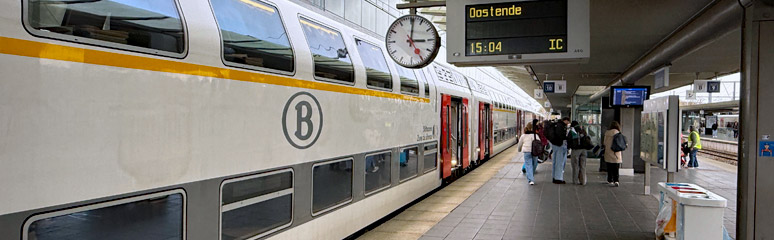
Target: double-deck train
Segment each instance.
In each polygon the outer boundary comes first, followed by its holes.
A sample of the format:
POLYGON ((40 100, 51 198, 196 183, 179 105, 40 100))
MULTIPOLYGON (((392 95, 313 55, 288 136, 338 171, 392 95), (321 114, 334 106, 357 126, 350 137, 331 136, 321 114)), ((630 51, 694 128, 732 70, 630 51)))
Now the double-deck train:
POLYGON ((340 239, 350 235, 419 198, 514 144, 524 123, 540 115, 512 90, 516 85, 487 77, 463 75, 461 70, 439 61, 419 70, 405 69, 388 60, 383 40, 303 3, 274 0, 0 0, 0 135, 0 235, 4 239, 254 239, 259 238, 298 239, 340 239))

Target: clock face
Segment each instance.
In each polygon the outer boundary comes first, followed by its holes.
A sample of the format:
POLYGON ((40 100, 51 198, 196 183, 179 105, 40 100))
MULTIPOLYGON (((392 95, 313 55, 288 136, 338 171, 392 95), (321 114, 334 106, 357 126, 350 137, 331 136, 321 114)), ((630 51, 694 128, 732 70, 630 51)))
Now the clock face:
POLYGON ((420 68, 425 66, 432 62, 439 50, 440 46, 440 38, 436 29, 432 23, 423 17, 416 15, 406 15, 397 19, 390 27, 386 35, 386 47, 391 58, 400 65, 409 68, 420 68))

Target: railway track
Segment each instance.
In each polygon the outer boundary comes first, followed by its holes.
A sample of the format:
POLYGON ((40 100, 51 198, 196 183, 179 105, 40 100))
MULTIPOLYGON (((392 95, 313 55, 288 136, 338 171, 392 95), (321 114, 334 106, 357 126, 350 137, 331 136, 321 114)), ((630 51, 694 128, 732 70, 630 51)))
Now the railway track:
POLYGON ((737 157, 738 157, 737 153, 732 152, 720 151, 712 149, 701 149, 703 150, 699 150, 698 155, 716 160, 722 161, 733 165, 737 165, 737 157))

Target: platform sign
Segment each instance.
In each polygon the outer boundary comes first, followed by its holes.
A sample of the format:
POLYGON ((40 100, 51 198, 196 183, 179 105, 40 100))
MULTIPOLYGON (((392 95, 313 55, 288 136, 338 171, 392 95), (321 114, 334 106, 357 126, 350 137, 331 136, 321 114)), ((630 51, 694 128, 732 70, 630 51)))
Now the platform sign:
POLYGON ((534 89, 534 98, 540 100, 538 99, 543 99, 544 95, 544 93, 542 89, 534 89))
POLYGON ((664 87, 669 86, 669 71, 670 67, 666 66, 658 70, 654 73, 654 87, 655 89, 659 89, 664 87))
POLYGON ((541 1, 523 0, 469 0, 467 1, 447 1, 447 62, 460 66, 504 64, 533 64, 555 62, 581 62, 589 58, 590 47, 589 28, 589 0, 545 0, 541 1))
POLYGON ((707 84, 707 92, 712 93, 719 93, 720 91, 720 86, 721 82, 719 81, 708 81, 707 84))
POLYGON ((543 91, 546 93, 554 93, 555 91, 555 83, 550 81, 545 81, 543 84, 543 91))

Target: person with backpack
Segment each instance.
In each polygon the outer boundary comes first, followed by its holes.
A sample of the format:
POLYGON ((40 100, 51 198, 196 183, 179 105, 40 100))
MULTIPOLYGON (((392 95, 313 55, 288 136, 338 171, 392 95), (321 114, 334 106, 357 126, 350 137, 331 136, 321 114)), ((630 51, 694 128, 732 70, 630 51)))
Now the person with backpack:
POLYGON ((576 120, 571 123, 568 145, 571 150, 571 163, 573 176, 572 181, 575 184, 586 185, 586 164, 587 152, 589 146, 592 145, 591 140, 583 129, 576 120))
POLYGON ((552 171, 553 175, 553 183, 558 184, 563 184, 567 183, 563 179, 568 150, 567 145, 568 126, 570 123, 569 117, 564 117, 561 121, 554 123, 548 128, 545 129, 548 131, 547 136, 549 139, 553 153, 552 157, 554 162, 552 171))
MULTIPOLYGON (((540 127, 538 119, 533 119, 531 123, 533 127, 533 132, 537 134, 538 134, 539 137, 540 135, 538 132, 540 127)), ((522 166, 522 172, 526 174, 526 162, 524 162, 522 166)), ((538 164, 541 163, 542 163, 540 158, 542 155, 542 154, 537 156, 538 160, 538 164)), ((536 169, 537 168, 537 164, 533 167, 536 169)))
POLYGON ((690 129, 689 142, 690 142, 689 147, 690 151, 689 155, 690 157, 689 161, 687 165, 687 169, 696 168, 698 168, 698 163, 696 155, 698 151, 698 150, 702 149, 701 141, 699 132, 697 131, 696 130, 694 126, 690 126, 689 131, 690 129))
POLYGON ((540 139, 537 135, 533 130, 532 123, 528 123, 524 130, 524 133, 521 138, 518 144, 517 149, 524 154, 524 158, 526 173, 526 175, 529 185, 534 185, 534 172, 537 167, 537 157, 542 154, 543 148, 541 143, 540 145, 540 139))
POLYGON ((604 154, 604 160, 607 166, 607 181, 609 185, 617 187, 620 185, 619 180, 619 168, 622 161, 622 147, 625 149, 626 146, 625 139, 621 133, 621 126, 617 121, 613 121, 608 129, 605 133, 604 138, 605 153, 604 154), (623 139, 624 146, 620 145, 620 140, 623 139))

